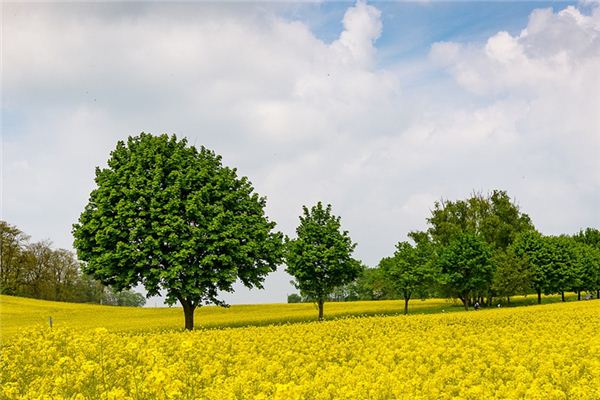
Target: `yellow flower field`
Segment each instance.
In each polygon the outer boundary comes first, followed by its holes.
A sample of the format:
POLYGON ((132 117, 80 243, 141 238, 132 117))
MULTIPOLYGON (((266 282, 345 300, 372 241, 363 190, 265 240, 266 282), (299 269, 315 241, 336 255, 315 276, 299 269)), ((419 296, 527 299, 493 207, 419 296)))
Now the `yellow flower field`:
POLYGON ((311 399, 582 399, 600 399, 600 300, 530 307, 493 309, 476 312, 404 316, 347 318, 331 321, 186 332, 140 333, 111 332, 106 329, 35 328, 4 343, 0 363, 1 398, 6 399, 311 399))
MULTIPOLYGON (((14 336, 22 329, 39 326, 48 326, 48 319, 51 315, 55 327, 84 329, 105 328, 112 332, 147 332, 161 330, 181 330, 185 322, 181 306, 170 308, 142 308, 107 306, 47 301, 0 295, 0 336, 6 340, 14 336)), ((263 325, 315 320, 317 316, 316 306, 310 302, 299 304, 280 304, 234 305, 228 308, 212 306, 197 308, 195 315, 196 327, 211 328, 236 327, 251 325, 263 325)), ((345 316, 395 314, 403 312, 403 301, 399 300, 382 301, 332 302, 325 305, 325 318, 336 318, 345 316)), ((424 301, 418 300, 411 301, 411 312, 418 313, 424 312, 463 311, 462 304, 444 299, 429 299, 424 301)), ((530 296, 529 301, 536 300, 530 296)))

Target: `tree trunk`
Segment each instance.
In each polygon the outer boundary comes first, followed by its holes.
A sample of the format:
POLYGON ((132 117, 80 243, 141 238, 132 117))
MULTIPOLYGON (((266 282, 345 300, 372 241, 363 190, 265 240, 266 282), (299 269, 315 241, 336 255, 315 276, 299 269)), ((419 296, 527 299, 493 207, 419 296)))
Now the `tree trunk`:
POLYGON ((600 299, 600 290, 597 290, 597 299, 600 299))
POLYGON ((468 293, 467 295, 461 296, 459 296, 459 298, 463 303, 466 312, 467 311, 468 311, 469 302, 469 298, 468 293))
POLYGON ((510 296, 507 296, 507 304, 510 304, 510 296))
POLYGON ((564 302, 565 302, 565 298, 564 291, 561 291, 561 301, 564 302))
POLYGON ((183 307, 185 320, 185 329, 188 330, 193 330, 194 326, 194 312, 196 307, 195 306, 191 301, 180 299, 180 301, 183 307))
POLYGON ((318 316, 319 321, 322 321, 323 319, 324 299, 319 299, 318 302, 319 315, 318 316))
POLYGON ((541 289, 537 289, 537 300, 538 304, 541 304, 541 289))
POLYGON ((579 289, 577 292, 577 300, 580 301, 581 299, 581 292, 579 289))
POLYGON ((405 315, 408 314, 408 308, 409 300, 410 298, 405 297, 404 300, 405 300, 404 309, 404 313, 405 315))

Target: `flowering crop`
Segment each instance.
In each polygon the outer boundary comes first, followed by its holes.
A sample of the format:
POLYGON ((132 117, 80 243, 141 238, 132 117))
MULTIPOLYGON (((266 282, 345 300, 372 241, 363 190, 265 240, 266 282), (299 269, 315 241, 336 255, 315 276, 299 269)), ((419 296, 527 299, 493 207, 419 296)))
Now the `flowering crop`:
POLYGON ((1 399, 321 399, 544 399, 600 399, 600 300, 533 307, 485 310, 478 312, 388 317, 366 317, 287 325, 156 333, 119 333, 100 328, 93 330, 65 328, 53 329, 30 329, 26 333, 3 344, 0 362, 1 399))
MULTIPOLYGON (((147 332, 183 328, 183 313, 181 307, 165 308, 140 308, 108 306, 47 301, 0 295, 0 335, 4 338, 9 338, 18 334, 19 330, 30 327, 48 325, 48 319, 52 316, 54 326, 82 329, 105 328, 112 332, 147 332)), ((287 304, 233 305, 228 308, 212 306, 197 308, 195 315, 196 327, 212 328, 235 327, 250 325, 264 325, 313 320, 317 319, 317 310, 315 305, 311 303, 287 304)), ((403 309, 403 301, 396 300, 379 301, 335 302, 325 304, 326 318, 334 318, 353 315, 375 315, 401 313, 403 309)), ((462 306, 443 299, 429 299, 424 301, 416 300, 411 305, 411 312, 439 312, 443 309, 447 311, 462 311, 462 306)))

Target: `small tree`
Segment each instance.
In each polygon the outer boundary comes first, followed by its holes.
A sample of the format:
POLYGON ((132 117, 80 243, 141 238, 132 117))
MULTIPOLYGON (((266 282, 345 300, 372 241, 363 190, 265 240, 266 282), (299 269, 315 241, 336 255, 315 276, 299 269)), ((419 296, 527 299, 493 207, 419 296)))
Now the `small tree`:
POLYGON ((194 310, 202 304, 226 305, 218 297, 218 291, 230 291, 238 278, 247 287, 261 287, 265 275, 273 271, 282 258, 283 234, 273 231, 275 224, 264 215, 265 199, 256 194, 247 178, 237 176, 236 170, 222 165, 220 156, 202 146, 199 150, 174 136, 162 135, 158 137, 143 133, 124 142, 119 141, 108 161, 108 168, 96 169, 96 188, 73 230, 74 244, 80 259, 86 261, 84 272, 118 290, 128 289, 141 282, 150 296, 165 292, 167 304, 182 303, 186 329, 194 329, 194 310))
POLYGON ((300 290, 303 295, 311 297, 317 302, 319 311, 318 318, 322 321, 324 304, 329 295, 339 286, 344 285, 356 279, 362 270, 360 262, 350 257, 356 245, 352 241, 347 231, 341 231, 340 217, 332 216, 330 204, 325 207, 320 202, 309 210, 305 205, 303 209, 303 214, 300 218, 300 224, 296 230, 297 239, 287 241, 286 253, 287 272, 295 278, 294 284, 300 290))
POLYGON ((414 246, 407 242, 399 242, 396 246, 396 251, 393 257, 381 259, 380 266, 384 274, 404 299, 404 314, 408 313, 409 300, 415 295, 424 298, 434 283, 436 275, 434 263, 434 256, 433 247, 426 234, 421 232, 413 232, 408 235, 416 242, 414 246))

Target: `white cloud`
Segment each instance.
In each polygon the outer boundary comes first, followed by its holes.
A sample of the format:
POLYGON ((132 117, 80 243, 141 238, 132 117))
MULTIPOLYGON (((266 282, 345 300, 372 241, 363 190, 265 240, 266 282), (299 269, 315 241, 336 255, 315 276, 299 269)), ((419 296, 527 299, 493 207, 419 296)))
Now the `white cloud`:
MULTIPOLYGON (((555 14, 550 10, 535 11, 520 35, 498 32, 482 43, 435 43, 427 60, 417 60, 416 67, 378 68, 377 40, 382 32, 381 12, 361 1, 346 11, 338 38, 329 44, 321 40, 304 23, 280 18, 270 7, 248 4, 95 4, 79 5, 5 4, 3 48, 4 108, 19 119, 4 125, 4 217, 38 240, 48 236, 63 248, 71 245, 70 227, 83 208, 93 184, 94 166, 104 164, 117 139, 144 131, 155 133, 170 132, 189 137, 190 143, 214 149, 254 183, 258 193, 268 196, 268 212, 286 234, 293 235, 302 205, 322 200, 331 203, 358 245, 358 256, 373 266, 412 230, 425 228, 425 218, 434 199, 467 197, 473 190, 507 189, 545 233, 571 232, 583 226, 600 225, 596 208, 600 195, 600 63, 600 29, 598 8, 588 15, 571 6, 555 14)), ((266 284, 292 290, 282 273, 266 284)), ((246 292, 241 301, 256 299, 246 292)))
POLYGON ((354 63, 361 66, 370 66, 374 60, 373 59, 376 50, 373 44, 376 39, 380 36, 382 29, 381 12, 373 6, 368 6, 364 0, 359 0, 354 7, 349 8, 346 12, 343 21, 344 30, 340 35, 339 39, 332 44, 332 48, 340 53, 343 64, 354 63))

